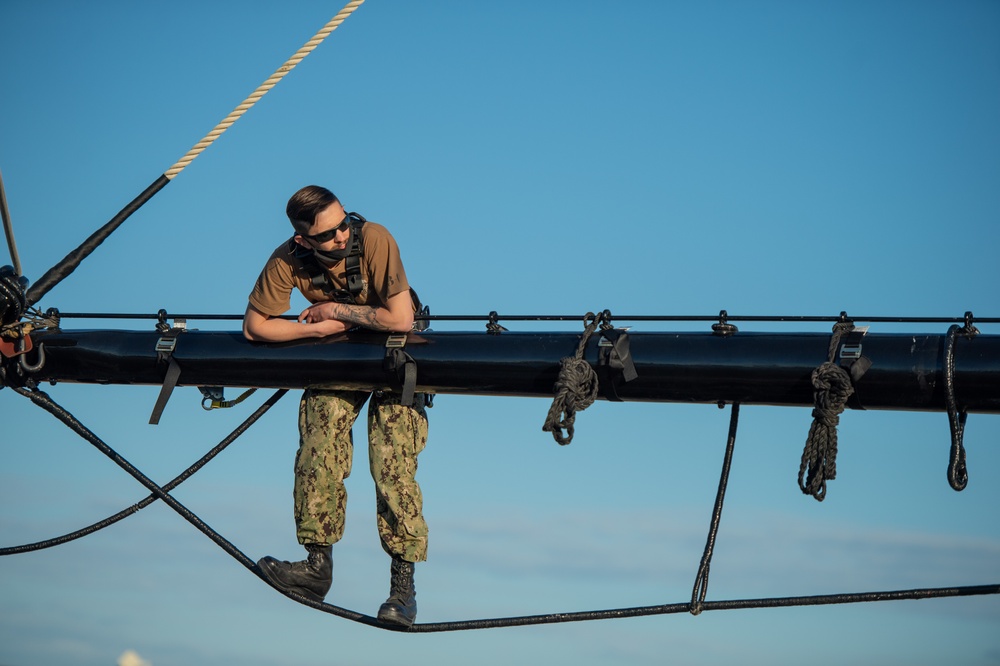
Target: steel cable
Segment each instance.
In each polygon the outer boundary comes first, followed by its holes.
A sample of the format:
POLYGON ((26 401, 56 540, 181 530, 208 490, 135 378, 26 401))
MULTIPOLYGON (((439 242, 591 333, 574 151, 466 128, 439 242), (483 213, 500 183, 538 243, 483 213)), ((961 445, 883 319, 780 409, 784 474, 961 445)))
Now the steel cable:
MULTIPOLYGON (((121 511, 91 525, 61 536, 29 544, 0 548, 0 556, 36 551, 62 544, 96 532, 138 512, 158 499, 156 494, 151 494, 141 501, 126 508, 121 511)), ((203 467, 226 448, 258 420, 286 393, 288 389, 279 389, 218 444, 193 464, 172 480, 163 486, 163 490, 169 492, 178 486, 203 467)))
MULTIPOLYGON (((389 630, 412 633, 427 633, 548 624, 690 612, 695 606, 691 603, 681 603, 590 611, 418 624, 406 629, 393 625, 382 624, 376 618, 324 602, 315 602, 300 595, 279 590, 283 594, 293 600, 326 613, 363 624, 389 630)), ((159 486, 131 464, 41 390, 13 389, 50 413, 99 450, 205 535, 237 561, 259 578, 270 585, 252 560, 159 486)), ((996 594, 1000 593, 1000 584, 987 585, 798 597, 790 597, 704 602, 697 605, 698 611, 761 608, 852 603, 861 602, 996 594)))

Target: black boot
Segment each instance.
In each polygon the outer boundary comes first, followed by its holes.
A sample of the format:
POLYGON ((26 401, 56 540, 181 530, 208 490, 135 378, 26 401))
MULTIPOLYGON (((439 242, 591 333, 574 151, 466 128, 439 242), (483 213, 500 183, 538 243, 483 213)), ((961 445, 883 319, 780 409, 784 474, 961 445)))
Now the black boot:
POLYGON ((268 556, 258 560, 258 568, 270 582, 282 591, 296 593, 318 602, 322 601, 332 585, 332 546, 308 544, 304 547, 310 552, 306 560, 296 562, 280 561, 268 556))
POLYGON ((381 606, 378 613, 379 621, 409 628, 413 624, 417 613, 417 605, 415 597, 414 576, 414 564, 393 556, 391 566, 391 583, 390 596, 381 606))

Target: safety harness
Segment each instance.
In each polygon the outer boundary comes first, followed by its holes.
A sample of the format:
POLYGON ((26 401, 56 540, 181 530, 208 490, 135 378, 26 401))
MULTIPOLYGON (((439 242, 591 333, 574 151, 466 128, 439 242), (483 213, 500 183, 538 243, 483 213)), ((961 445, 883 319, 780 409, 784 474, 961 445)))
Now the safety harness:
POLYGON ((312 286, 322 291, 332 301, 356 305, 358 296, 363 290, 364 282, 361 276, 360 259, 363 253, 363 236, 362 229, 367 220, 355 211, 348 214, 352 231, 350 252, 345 259, 345 271, 348 289, 338 289, 333 286, 328 273, 315 256, 311 249, 299 245, 293 238, 288 241, 289 253, 299 260, 309 276, 312 286))
MULTIPOLYGON (((367 221, 363 216, 355 212, 349 212, 349 217, 352 233, 349 253, 344 260, 347 289, 338 289, 333 285, 328 272, 311 250, 296 243, 293 238, 289 240, 289 252, 298 260, 309 276, 312 285, 323 292, 329 300, 347 304, 357 304, 357 299, 364 287, 360 263, 364 248, 363 228, 367 221)), ((416 361, 405 352, 406 334, 395 334, 387 336, 386 351, 383 367, 393 386, 401 395, 401 404, 408 405, 418 403, 430 405, 432 395, 416 395, 416 361)), ((415 290, 410 287, 410 294, 419 315, 429 315, 429 308, 422 306, 415 290)), ((427 330, 427 318, 416 318, 413 331, 427 330)))

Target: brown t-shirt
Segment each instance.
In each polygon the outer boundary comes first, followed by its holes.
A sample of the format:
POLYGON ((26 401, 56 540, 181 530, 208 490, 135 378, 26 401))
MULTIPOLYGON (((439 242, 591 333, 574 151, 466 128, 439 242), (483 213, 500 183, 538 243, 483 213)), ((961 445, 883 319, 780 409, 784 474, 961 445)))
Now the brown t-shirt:
MULTIPOLYGON (((384 306, 390 297, 410 289, 396 242, 386 228, 376 223, 366 222, 363 227, 363 249, 360 265, 363 288, 356 298, 358 305, 384 306)), ((312 284, 310 276, 296 256, 293 247, 286 241, 272 252, 249 297, 250 304, 261 313, 271 316, 280 316, 290 308, 290 299, 292 288, 298 289, 309 302, 314 303, 330 300, 322 290, 312 284)), ((346 261, 342 260, 327 271, 334 289, 347 289, 346 261)))

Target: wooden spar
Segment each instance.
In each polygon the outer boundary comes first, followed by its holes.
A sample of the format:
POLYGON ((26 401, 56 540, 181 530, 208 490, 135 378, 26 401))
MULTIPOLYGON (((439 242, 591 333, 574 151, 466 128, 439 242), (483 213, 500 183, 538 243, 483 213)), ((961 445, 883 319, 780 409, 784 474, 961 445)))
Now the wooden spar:
MULTIPOLYGON (((705 333, 630 332, 630 350, 638 377, 617 387, 617 396, 626 401, 701 403, 733 402, 790 406, 813 406, 814 395, 810 374, 827 359, 831 335, 820 333, 767 333, 741 332, 728 336, 705 333)), ((383 367, 388 335, 361 331, 325 339, 280 343, 250 343, 238 332, 187 331, 179 333, 172 354, 181 371, 177 385, 222 387, 392 389, 393 382, 383 367)), ((561 332, 429 332, 407 334, 404 350, 417 364, 416 390, 429 393, 551 398, 562 358, 575 354, 581 335, 561 332)), ((115 384, 162 384, 168 364, 158 359, 157 346, 164 334, 153 331, 95 330, 51 330, 33 334, 35 350, 28 355, 27 366, 39 365, 38 348, 43 349, 44 361, 36 371, 18 371, 39 381, 115 384)), ((944 356, 947 339, 945 335, 869 334, 863 337, 861 353, 873 364, 855 383, 855 408, 940 411, 946 409, 944 356)), ((1000 336, 979 334, 973 337, 958 335, 954 341, 954 390, 958 405, 970 412, 1000 413, 1000 336)), ((596 369, 600 335, 596 333, 589 341, 583 357, 596 369)))

